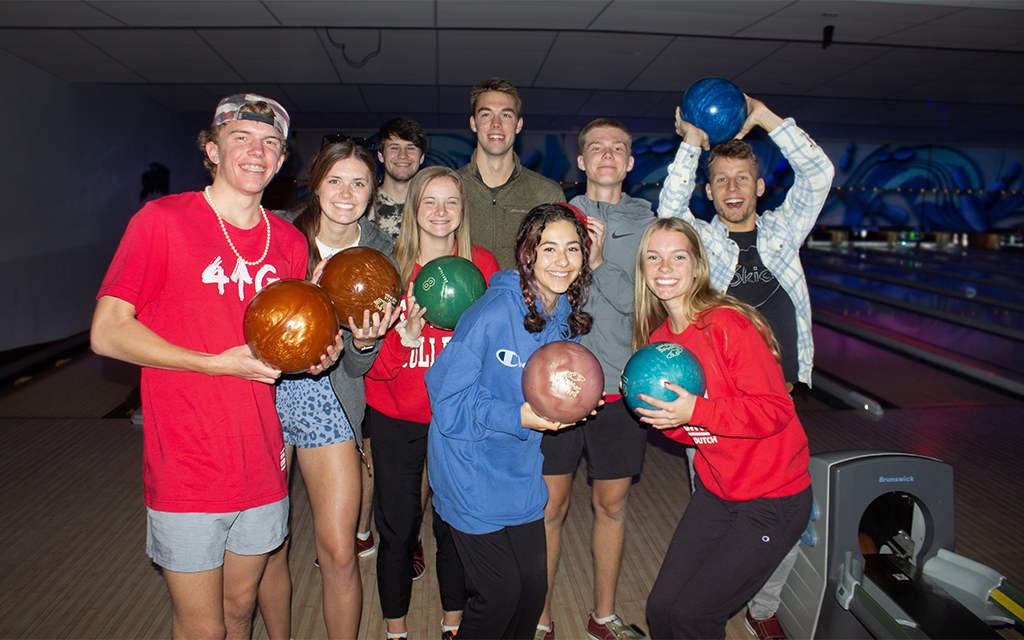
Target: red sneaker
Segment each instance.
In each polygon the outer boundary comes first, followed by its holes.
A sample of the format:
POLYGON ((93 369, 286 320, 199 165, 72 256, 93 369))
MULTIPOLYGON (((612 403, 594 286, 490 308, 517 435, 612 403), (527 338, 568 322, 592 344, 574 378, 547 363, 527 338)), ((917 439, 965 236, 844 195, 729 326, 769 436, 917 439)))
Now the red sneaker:
POLYGON ((373 532, 369 531, 369 536, 366 540, 362 540, 357 535, 356 544, 357 555, 360 557, 367 557, 376 552, 373 532))
POLYGON ((597 622, 592 611, 591 611, 587 625, 587 632, 590 638, 597 640, 641 640, 647 637, 636 625, 627 625, 616 616, 611 620, 603 624, 597 622))
POLYGON ((425 562, 422 542, 420 541, 413 553, 412 558, 412 564, 414 572, 413 580, 417 580, 425 574, 425 562))
POLYGON ((773 616, 769 618, 761 620, 753 618, 748 610, 745 615, 745 625, 748 631, 756 636, 760 640, 786 640, 787 637, 777 617, 773 616))

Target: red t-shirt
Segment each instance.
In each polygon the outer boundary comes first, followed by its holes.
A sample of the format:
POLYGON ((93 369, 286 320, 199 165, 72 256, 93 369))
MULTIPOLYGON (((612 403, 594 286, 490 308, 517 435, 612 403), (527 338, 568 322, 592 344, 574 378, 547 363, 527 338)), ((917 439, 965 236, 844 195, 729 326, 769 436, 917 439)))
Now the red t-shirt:
MULTIPOLYGON (((365 377, 365 383, 367 403, 375 409, 393 418, 422 423, 429 423, 431 419, 430 403, 423 376, 452 337, 452 332, 426 324, 421 334, 423 341, 418 350, 403 346, 397 331, 391 330, 384 336, 379 354, 372 367, 365 377)), ((500 268, 492 253, 486 249, 472 245, 472 260, 488 281, 500 268)), ((403 295, 401 302, 401 320, 405 321, 406 299, 403 295)), ((412 280, 420 272, 421 266, 417 263, 411 275, 412 280)))
MULTIPOLYGON (((139 321, 172 344, 200 352, 216 354, 245 343, 241 323, 247 303, 263 286, 283 278, 304 278, 308 251, 305 238, 294 226, 271 214, 271 244, 266 259, 256 266, 246 266, 236 258, 202 192, 191 192, 162 198, 144 206, 130 222, 97 296, 112 296, 133 304, 139 321)), ((272 386, 231 377, 143 368, 141 387, 144 422, 144 476, 146 505, 158 511, 225 513, 269 504, 287 496, 282 433, 274 402, 272 386)), ((245 231, 224 223, 234 245, 245 259, 259 258, 266 245, 266 227, 263 221, 245 231)))
POLYGON ((706 488, 724 500, 735 501, 783 497, 798 493, 811 484, 808 472, 809 453, 807 439, 792 402, 786 391, 781 368, 754 325, 742 314, 732 309, 717 306, 679 334, 672 333, 667 322, 652 333, 650 342, 671 341, 688 348, 702 364, 706 379, 706 397, 697 397, 690 424, 664 432, 671 438, 697 446, 699 453, 695 460, 695 468, 706 488))

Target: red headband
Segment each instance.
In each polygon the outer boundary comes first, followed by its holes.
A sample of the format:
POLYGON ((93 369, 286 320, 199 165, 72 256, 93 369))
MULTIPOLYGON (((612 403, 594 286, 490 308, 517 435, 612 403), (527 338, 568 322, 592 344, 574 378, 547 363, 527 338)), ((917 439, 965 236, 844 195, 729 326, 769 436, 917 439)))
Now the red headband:
MULTIPOLYGON (((564 207, 569 209, 589 232, 589 227, 587 222, 587 218, 581 210, 573 205, 566 203, 559 203, 564 207)), ((592 240, 588 233, 587 242, 588 247, 592 244, 592 240)))
POLYGON ((573 205, 566 203, 559 203, 563 206, 569 209, 582 224, 587 228, 587 219, 584 213, 578 208, 573 205))

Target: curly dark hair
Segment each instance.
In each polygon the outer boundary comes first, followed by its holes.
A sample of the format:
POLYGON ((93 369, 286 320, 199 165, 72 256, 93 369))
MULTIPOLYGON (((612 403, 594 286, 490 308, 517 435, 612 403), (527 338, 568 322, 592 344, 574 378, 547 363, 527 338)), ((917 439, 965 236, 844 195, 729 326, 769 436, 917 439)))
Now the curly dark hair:
POLYGON ((539 333, 548 322, 537 306, 537 284, 533 269, 537 259, 537 250, 544 230, 549 223, 562 220, 572 223, 578 235, 582 248, 583 262, 580 274, 567 290, 566 295, 572 309, 568 322, 572 337, 588 333, 594 321, 591 315, 582 311, 588 297, 592 277, 589 262, 590 249, 588 232, 583 222, 564 203, 541 204, 525 215, 517 233, 516 245, 517 267, 520 278, 520 286, 529 311, 524 320, 524 326, 530 333, 539 333))

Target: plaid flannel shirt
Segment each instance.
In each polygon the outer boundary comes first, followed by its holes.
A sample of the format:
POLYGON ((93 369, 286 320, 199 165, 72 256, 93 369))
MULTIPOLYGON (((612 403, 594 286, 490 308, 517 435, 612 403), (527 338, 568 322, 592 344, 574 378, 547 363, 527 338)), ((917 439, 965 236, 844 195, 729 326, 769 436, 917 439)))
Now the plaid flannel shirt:
MULTIPOLYGON (((799 255, 799 249, 815 223, 829 193, 834 173, 832 162, 815 142, 788 117, 782 124, 769 134, 793 168, 796 177, 781 207, 756 216, 757 247, 763 263, 776 277, 794 304, 798 334, 799 380, 810 385, 813 362, 813 340, 811 330, 811 310, 807 285, 799 255)), ((739 248, 729 237, 729 230, 717 215, 711 222, 696 219, 688 208, 701 149, 683 142, 670 166, 659 200, 658 217, 679 217, 693 225, 699 234, 708 256, 711 283, 719 292, 727 292, 738 262, 739 248)))

